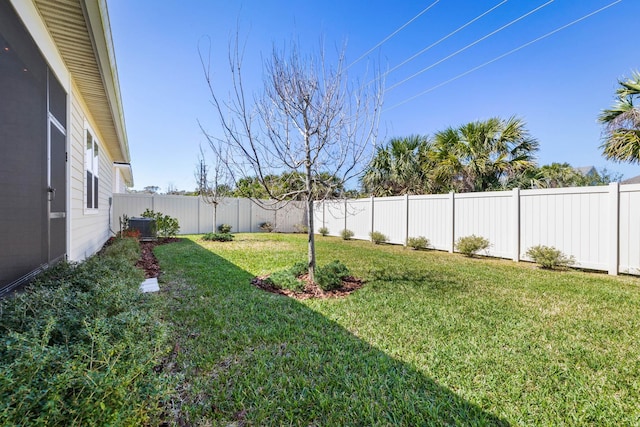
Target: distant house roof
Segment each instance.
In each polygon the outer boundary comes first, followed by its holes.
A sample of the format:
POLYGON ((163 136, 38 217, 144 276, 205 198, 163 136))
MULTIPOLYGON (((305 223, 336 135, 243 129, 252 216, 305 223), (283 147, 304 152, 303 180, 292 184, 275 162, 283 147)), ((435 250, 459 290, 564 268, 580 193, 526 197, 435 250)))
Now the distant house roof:
POLYGON ((593 174, 597 174, 597 169, 593 166, 585 166, 581 167, 578 167, 574 168, 575 170, 584 176, 593 175, 593 174))
POLYGON ((625 180, 620 183, 622 184, 640 184, 640 175, 633 177, 625 180))

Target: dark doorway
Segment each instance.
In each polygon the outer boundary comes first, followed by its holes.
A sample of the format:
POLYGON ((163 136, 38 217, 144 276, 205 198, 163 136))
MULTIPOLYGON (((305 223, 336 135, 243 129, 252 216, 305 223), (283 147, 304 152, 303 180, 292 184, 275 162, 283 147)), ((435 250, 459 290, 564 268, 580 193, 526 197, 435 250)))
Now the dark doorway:
POLYGON ((66 135, 67 94, 50 70, 41 52, 10 3, 0 0, 0 225, 0 295, 26 281, 53 261, 64 258, 66 250, 66 135), (55 187, 55 198, 50 190, 55 187))

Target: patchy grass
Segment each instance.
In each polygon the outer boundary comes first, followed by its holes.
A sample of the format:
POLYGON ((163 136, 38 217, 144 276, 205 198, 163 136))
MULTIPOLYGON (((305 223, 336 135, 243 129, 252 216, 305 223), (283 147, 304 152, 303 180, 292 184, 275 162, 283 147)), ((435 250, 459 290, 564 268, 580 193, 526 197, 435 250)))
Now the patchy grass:
POLYGON ((264 292, 249 285, 251 277, 289 267, 306 256, 306 236, 273 234, 238 234, 235 242, 220 243, 185 239, 180 243, 155 249, 165 272, 166 287, 183 285, 170 301, 169 314, 178 346, 177 367, 184 379, 181 389, 182 406, 176 409, 186 421, 196 424, 305 425, 541 425, 638 425, 640 421, 640 342, 637 338, 640 325, 640 280, 629 277, 613 277, 576 271, 554 272, 540 270, 530 264, 491 259, 475 259, 434 251, 409 251, 398 246, 375 246, 370 243, 327 238, 317 240, 319 263, 340 259, 354 275, 368 280, 366 287, 343 299, 298 301, 264 292))

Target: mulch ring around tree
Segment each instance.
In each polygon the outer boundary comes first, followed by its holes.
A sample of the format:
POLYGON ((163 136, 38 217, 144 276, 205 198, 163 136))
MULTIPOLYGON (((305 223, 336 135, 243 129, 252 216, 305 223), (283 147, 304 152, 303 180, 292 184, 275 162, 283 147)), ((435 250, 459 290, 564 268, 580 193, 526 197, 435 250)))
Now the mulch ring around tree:
POLYGON ((150 241, 140 242, 141 252, 141 256, 135 265, 145 271, 145 278, 157 278, 161 271, 158 260, 153 253, 153 249, 155 246, 180 241, 176 238, 164 238, 154 241, 150 241))
POLYGON ((283 295, 300 300, 315 298, 324 299, 345 297, 364 286, 364 280, 350 276, 343 279, 342 285, 339 289, 328 291, 324 291, 309 280, 308 275, 304 275, 298 278, 306 284, 304 290, 299 292, 285 289, 280 289, 276 288, 267 280, 269 275, 256 277, 251 280, 251 284, 263 290, 271 293, 283 295))

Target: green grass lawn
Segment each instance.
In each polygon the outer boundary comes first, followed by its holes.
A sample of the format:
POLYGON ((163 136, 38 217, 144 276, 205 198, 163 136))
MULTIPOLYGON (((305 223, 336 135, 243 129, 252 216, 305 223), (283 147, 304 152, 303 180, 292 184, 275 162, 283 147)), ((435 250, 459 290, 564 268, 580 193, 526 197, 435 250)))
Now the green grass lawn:
POLYGON ((163 269, 162 288, 166 290, 167 317, 173 324, 177 347, 176 370, 181 382, 174 410, 187 422, 206 425, 329 425, 640 425, 640 279, 574 271, 558 272, 540 270, 531 264, 492 259, 475 259, 434 251, 412 251, 401 247, 323 237, 316 238, 319 265, 338 258, 367 283, 364 288, 345 298, 299 301, 264 292, 248 284, 252 277, 287 267, 306 257, 306 235, 238 234, 234 242, 203 242, 197 235, 155 249, 163 269))

